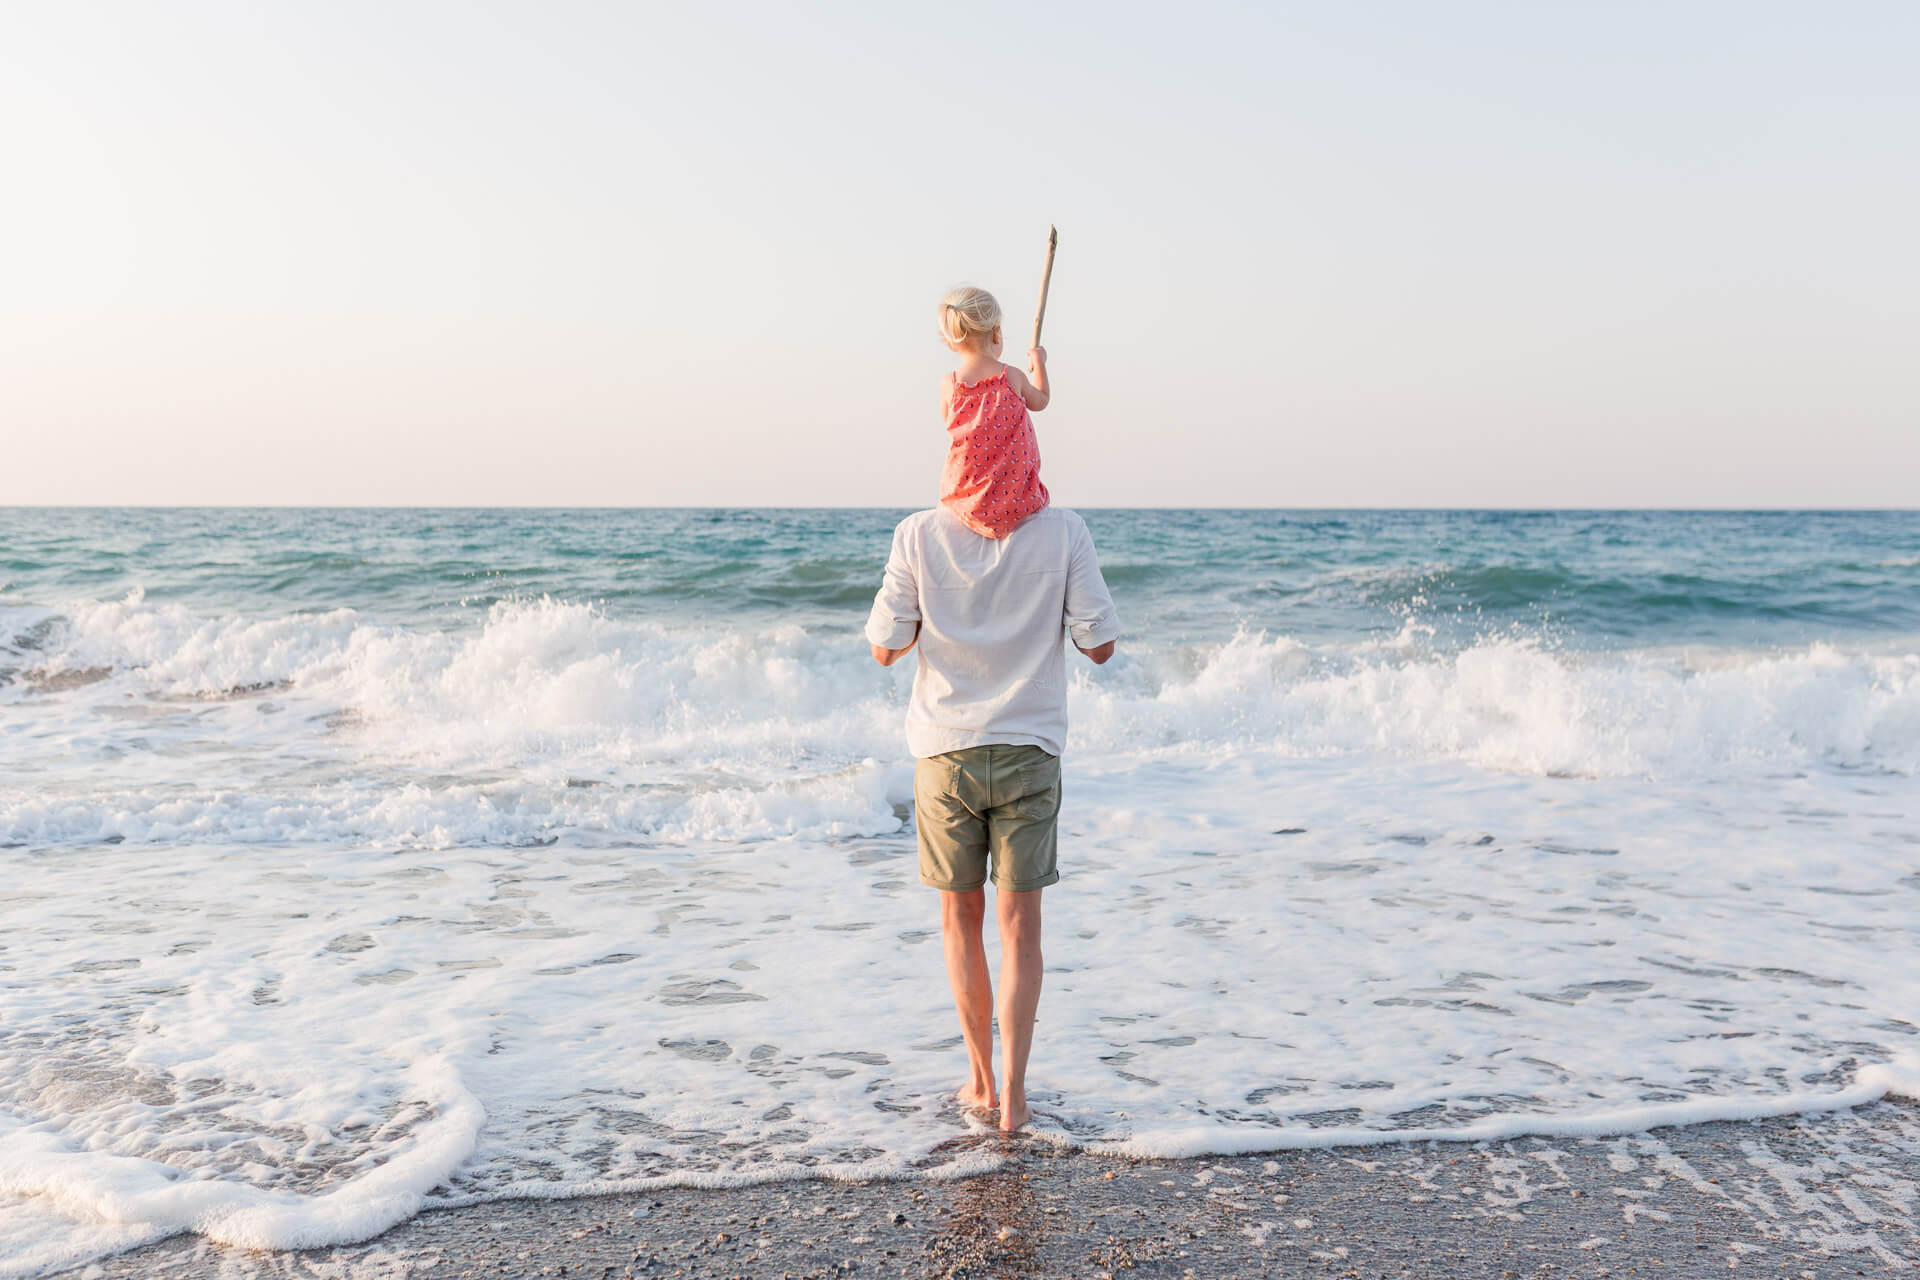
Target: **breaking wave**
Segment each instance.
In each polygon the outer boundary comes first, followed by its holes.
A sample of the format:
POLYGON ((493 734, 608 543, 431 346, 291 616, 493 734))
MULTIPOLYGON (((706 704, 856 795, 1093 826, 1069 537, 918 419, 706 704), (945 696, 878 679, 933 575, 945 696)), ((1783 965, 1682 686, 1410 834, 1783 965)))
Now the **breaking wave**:
MULTIPOLYGON (((161 757, 118 788, 0 790, 0 839, 12 845, 100 841, 340 839, 408 844, 540 843, 564 831, 611 839, 869 835, 897 829, 909 787, 900 731, 912 666, 877 669, 854 633, 788 624, 734 630, 661 624, 549 598, 497 602, 478 623, 441 630, 390 624, 348 609, 263 618, 205 616, 133 595, 58 611, 17 602, 0 607, 0 701, 57 749, 161 757), (176 778, 164 767, 167 756, 199 763, 176 778), (263 775, 250 761, 264 752, 284 765, 263 775)), ((1522 633, 1491 636, 1448 650, 1412 622, 1391 639, 1333 648, 1245 630, 1218 644, 1163 645, 1131 638, 1108 668, 1079 667, 1071 690, 1072 752, 1104 758, 1254 752, 1300 757, 1369 752, 1541 775, 1683 779, 1824 767, 1912 774, 1920 767, 1920 652, 1815 645, 1788 651, 1705 649, 1579 653, 1522 633)))

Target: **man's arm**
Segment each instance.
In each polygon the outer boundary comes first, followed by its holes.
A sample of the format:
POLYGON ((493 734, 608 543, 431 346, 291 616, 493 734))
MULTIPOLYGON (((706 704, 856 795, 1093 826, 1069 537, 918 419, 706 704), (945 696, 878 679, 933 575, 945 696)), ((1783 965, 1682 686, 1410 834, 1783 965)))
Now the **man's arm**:
POLYGON ((1104 664, 1114 655, 1120 624, 1108 589, 1100 572, 1094 544, 1084 525, 1076 520, 1078 526, 1073 536, 1067 580, 1065 608, 1065 624, 1077 648, 1096 664, 1104 664))
MULTIPOLYGON (((872 654, 876 662, 883 666, 890 666, 911 650, 918 637, 919 624, 917 621, 914 625, 914 634, 905 647, 899 648, 889 648, 879 644, 870 644, 872 654)), ((1094 659, 1099 662, 1105 659, 1094 659)))
POLYGON ((889 666, 910 650, 917 641, 921 623, 916 576, 908 555, 902 527, 896 527, 882 583, 870 612, 865 631, 874 659, 884 666, 889 666))

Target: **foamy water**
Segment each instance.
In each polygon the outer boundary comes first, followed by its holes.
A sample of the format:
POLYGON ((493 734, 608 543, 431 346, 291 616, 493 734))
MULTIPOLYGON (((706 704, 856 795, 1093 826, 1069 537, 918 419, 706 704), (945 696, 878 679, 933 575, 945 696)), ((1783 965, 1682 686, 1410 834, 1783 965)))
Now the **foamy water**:
MULTIPOLYGON (((236 515, 226 555, 196 563, 138 547, 91 592, 75 589, 99 530, 15 558, 0 623, 0 1275, 29 1275, 182 1230, 269 1248, 364 1238, 434 1202, 786 1177, 961 1176, 995 1160, 947 1097, 964 1070, 940 958, 934 895, 917 884, 900 722, 911 669, 874 667, 858 638, 861 591, 886 549, 796 522, 723 555, 685 528, 623 592, 580 593, 557 552, 524 553, 506 592, 443 598, 453 569, 381 589, 378 562, 284 573, 236 515)), ((1690 643, 1684 608, 1601 644, 1620 614, 1543 616, 1524 566, 1470 578, 1484 605, 1442 602, 1458 586, 1415 530, 1404 562, 1354 568, 1330 534, 1317 567, 1148 581, 1206 536, 1144 515, 1099 537, 1130 633, 1116 662, 1075 676, 1060 887, 1048 895, 1047 982, 1032 1073, 1043 1135, 1104 1150, 1181 1155, 1427 1136, 1629 1132, 1649 1124, 1836 1107, 1919 1088, 1920 644, 1846 615, 1845 570, 1797 570, 1799 608, 1712 617, 1690 643), (1287 572, 1286 604, 1257 602, 1287 572)), ((1877 525, 1880 613, 1899 623, 1920 585, 1877 525)), ((1737 563, 1700 593, 1771 599, 1737 563)), ((391 543, 436 516, 392 512, 391 543)), ((512 563, 516 544, 496 537, 481 559, 512 563)), ((1259 524, 1228 529, 1257 559, 1259 524)), ((290 517, 270 545, 302 543, 290 517)))

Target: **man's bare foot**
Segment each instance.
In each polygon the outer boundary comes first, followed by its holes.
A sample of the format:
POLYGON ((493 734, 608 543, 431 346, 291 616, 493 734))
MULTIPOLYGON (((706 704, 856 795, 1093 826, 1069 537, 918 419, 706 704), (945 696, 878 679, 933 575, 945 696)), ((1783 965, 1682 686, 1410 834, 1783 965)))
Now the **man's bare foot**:
POLYGON ((1023 1099, 1017 1099, 1010 1096, 1006 1101, 1001 1111, 1000 1128, 1003 1133, 1014 1133, 1025 1127, 1032 1120, 1032 1112, 1023 1099))
POLYGON ((964 1107, 991 1111, 998 1107, 999 1101, 991 1082, 984 1087, 976 1083, 971 1083, 957 1091, 956 1098, 964 1107))

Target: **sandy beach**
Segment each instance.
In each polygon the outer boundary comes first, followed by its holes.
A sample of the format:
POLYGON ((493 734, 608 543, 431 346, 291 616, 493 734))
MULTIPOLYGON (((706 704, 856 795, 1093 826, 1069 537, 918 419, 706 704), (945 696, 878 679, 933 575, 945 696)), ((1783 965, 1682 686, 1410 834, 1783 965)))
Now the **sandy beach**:
POLYGON ((965 1280, 1010 1276, 1240 1277, 1793 1276, 1903 1275, 1920 1268, 1920 1107, 1885 1102, 1827 1115, 1685 1127, 1617 1138, 1460 1144, 1427 1143, 1204 1160, 1120 1161, 1020 1141, 1005 1145, 1006 1165, 988 1175, 948 1182, 784 1183, 731 1191, 675 1191, 552 1201, 516 1200, 427 1213, 363 1245, 290 1253, 252 1253, 182 1236, 64 1275, 65 1280, 466 1277, 917 1277, 965 1280))

